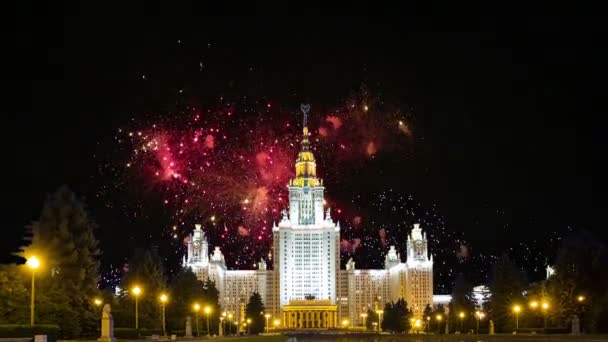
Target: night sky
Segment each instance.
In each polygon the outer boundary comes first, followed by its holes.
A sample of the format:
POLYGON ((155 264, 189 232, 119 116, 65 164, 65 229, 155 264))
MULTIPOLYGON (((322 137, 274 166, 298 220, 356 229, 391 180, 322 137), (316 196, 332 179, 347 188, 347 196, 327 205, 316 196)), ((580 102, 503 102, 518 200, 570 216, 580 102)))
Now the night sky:
MULTIPOLYGON (((343 115, 345 133, 355 116, 337 109, 370 102, 370 122, 360 120, 357 133, 343 138, 354 147, 370 132, 361 125, 378 124, 375 134, 383 135, 383 120, 405 119, 412 133, 404 142, 387 133, 382 146, 372 156, 335 161, 336 152, 319 142, 318 171, 326 181, 328 196, 345 211, 341 217, 345 251, 358 239, 364 243, 342 257, 354 256, 360 267, 381 267, 383 233, 403 251, 406 230, 417 219, 424 220, 437 241, 430 245, 445 265, 437 262, 439 291, 447 291, 455 273, 466 271, 475 282, 483 282, 490 258, 506 250, 515 255, 532 280, 540 278, 559 238, 585 228, 605 241, 608 237, 600 212, 607 202, 599 189, 603 178, 600 165, 606 158, 603 124, 607 49, 598 18, 483 18, 453 25, 418 19, 326 18, 120 18, 84 16, 52 19, 18 27, 7 79, 10 84, 10 113, 3 116, 4 175, 1 224, 11 239, 39 215, 44 198, 64 183, 85 199, 92 216, 101 225, 97 233, 103 250, 102 271, 119 268, 135 246, 158 246, 171 271, 181 257, 179 247, 195 221, 206 221, 212 213, 225 214, 218 226, 228 225, 227 238, 211 232, 211 243, 239 248, 257 243, 253 237, 236 230, 240 223, 230 222, 230 210, 196 206, 178 218, 173 207, 161 203, 176 188, 154 186, 145 180, 145 169, 124 170, 125 164, 145 165, 146 161, 131 156, 119 132, 153 131, 156 123, 179 135, 189 129, 193 113, 200 107, 206 130, 213 126, 237 136, 226 153, 241 153, 251 124, 261 129, 283 120, 292 128, 274 132, 287 141, 300 133, 299 103, 311 103, 311 128, 314 133, 330 114, 343 115), (226 105, 234 107, 236 117, 217 119, 218 113, 226 114, 226 105)), ((268 234, 243 260, 225 250, 230 267, 251 268, 253 259, 267 254, 268 234)), ((231 154, 218 154, 216 164, 228 167, 231 154)), ((284 149, 290 169, 298 149, 284 149)), ((271 140, 273 134, 255 132, 250 138, 271 140)), ((256 223, 243 217, 252 234, 259 231, 256 223)), ((180 200, 192 195, 179 191, 180 200)), ((281 214, 266 214, 278 220, 281 214)))

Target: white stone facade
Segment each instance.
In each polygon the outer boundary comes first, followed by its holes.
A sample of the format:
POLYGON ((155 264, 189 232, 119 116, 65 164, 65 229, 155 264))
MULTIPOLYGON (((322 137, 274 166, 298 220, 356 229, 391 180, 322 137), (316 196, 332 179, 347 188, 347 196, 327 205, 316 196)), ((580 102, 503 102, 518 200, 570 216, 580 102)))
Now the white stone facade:
POLYGON ((292 300, 301 300, 313 297, 318 300, 329 300, 332 305, 337 305, 340 320, 347 318, 355 325, 362 324, 360 315, 369 308, 376 309, 382 308, 386 302, 404 298, 417 317, 421 317, 426 304, 433 305, 433 259, 429 254, 426 235, 416 223, 406 242, 407 260, 403 262, 393 245, 386 254, 384 269, 357 270, 352 259, 346 264, 346 269, 340 271, 340 225, 332 220, 329 208, 324 210, 324 188, 322 180, 316 177, 316 163, 309 147, 307 128, 305 126, 302 147, 296 162, 296 177, 288 184, 289 200, 289 210, 284 210, 280 222, 273 225, 273 270, 267 270, 266 264, 262 259, 257 270, 228 270, 218 246, 209 257, 208 240, 198 224, 187 243, 187 252, 182 266, 191 268, 201 280, 211 279, 215 282, 220 294, 220 303, 222 310, 233 313, 238 321, 242 319, 244 306, 253 292, 259 292, 268 312, 275 318, 281 317, 281 309, 292 300))

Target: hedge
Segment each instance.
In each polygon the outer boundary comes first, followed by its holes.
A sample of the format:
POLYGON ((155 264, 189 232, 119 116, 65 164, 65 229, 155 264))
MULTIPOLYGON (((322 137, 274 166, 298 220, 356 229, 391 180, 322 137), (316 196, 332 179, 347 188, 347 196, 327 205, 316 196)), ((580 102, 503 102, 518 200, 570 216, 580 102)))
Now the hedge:
POLYGON ((114 337, 118 339, 137 339, 141 337, 149 336, 154 335, 162 335, 162 330, 153 329, 139 328, 141 329, 129 328, 118 327, 114 329, 114 337))
POLYGON ((35 335, 47 335, 47 342, 56 342, 60 334, 60 328, 58 325, 44 324, 40 324, 32 326, 28 325, 18 324, 0 324, 0 338, 15 337, 32 337, 35 335))

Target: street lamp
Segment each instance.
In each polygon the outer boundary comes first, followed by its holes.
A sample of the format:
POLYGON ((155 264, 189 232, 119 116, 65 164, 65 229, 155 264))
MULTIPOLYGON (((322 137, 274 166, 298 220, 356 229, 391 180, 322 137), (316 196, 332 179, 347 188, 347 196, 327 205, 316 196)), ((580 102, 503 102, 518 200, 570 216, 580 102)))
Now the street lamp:
POLYGON ((266 332, 267 334, 268 332, 268 321, 271 315, 269 314, 265 314, 264 316, 266 320, 266 326, 265 324, 266 332))
POLYGON ((462 333, 463 329, 463 322, 465 317, 465 313, 461 311, 459 314, 459 316, 461 323, 461 328, 460 330, 462 333))
POLYGON ((549 303, 545 302, 543 302, 541 306, 543 312, 544 318, 544 327, 546 330, 547 326, 547 312, 549 308, 549 303))
POLYGON ((246 319, 247 327, 247 333, 249 336, 250 332, 250 328, 252 320, 249 318, 246 319))
POLYGON ((480 320, 484 318, 485 316, 485 314, 481 311, 476 311, 475 314, 477 322, 476 330, 476 334, 480 333, 479 332, 479 328, 480 320))
POLYGON ((438 334, 440 333, 441 325, 440 327, 440 322, 441 322, 443 318, 441 314, 437 314, 435 317, 435 318, 437 322, 438 334))
POLYGON ((35 274, 40 265, 40 261, 39 260, 36 256, 33 256, 28 259, 26 264, 30 269, 32 273, 31 288, 31 292, 30 315, 30 325, 32 326, 34 325, 35 299, 35 274))
POLYGON ((430 331, 431 317, 429 316, 426 317, 427 323, 426 322, 427 326, 427 334, 430 334, 430 331))
POLYGON ((134 293, 135 299, 135 328, 138 329, 138 298, 142 291, 140 287, 138 286, 134 286, 132 290, 133 295, 134 293))
POLYGON ((195 320, 197 336, 200 336, 199 331, 198 316, 200 309, 200 305, 197 303, 196 302, 193 306, 193 310, 195 311, 195 320))
POLYGON ((225 311, 223 312, 222 313, 221 317, 220 321, 221 319, 223 333, 225 334, 225 322, 227 314, 225 311))
POLYGON ((368 314, 366 313, 362 313, 361 312, 360 317, 362 317, 363 321, 363 326, 365 330, 367 329, 366 324, 366 319, 368 316, 368 314))
POLYGON ((342 319, 342 324, 343 328, 348 328, 349 322, 349 320, 348 319, 344 319, 343 321, 342 319))
POLYGON ((516 319, 516 330, 518 330, 518 318, 519 314, 521 311, 521 306, 517 305, 514 305, 513 307, 513 311, 515 315, 516 319))
POLYGON ((229 333, 232 334, 232 322, 233 314, 231 313, 228 314, 229 328, 229 333))
POLYGON ((577 297, 577 301, 580 303, 584 302, 586 298, 584 297, 586 296, 580 295, 577 297))
POLYGON ((207 335, 210 336, 209 316, 212 310, 212 309, 208 304, 206 307, 205 305, 204 311, 206 315, 207 331, 207 335))
POLYGON ((273 322, 274 328, 276 329, 278 328, 280 324, 280 320, 279 319, 275 319, 273 322))
POLYGON ((382 314, 385 312, 382 310, 377 310, 376 313, 377 313, 379 318, 378 327, 378 331, 381 332, 382 330, 381 326, 382 322, 382 314))
POLYGON ((530 308, 534 309, 538 308, 539 304, 537 301, 531 301, 529 304, 530 308))
POLYGON ((168 299, 167 295, 163 293, 164 294, 161 294, 159 298, 161 303, 162 311, 162 323, 163 335, 166 336, 166 327, 165 310, 165 306, 168 299))
POLYGON ((225 330, 224 323, 225 317, 222 317, 221 315, 220 320, 220 325, 219 329, 220 331, 219 336, 224 336, 222 335, 226 332, 223 331, 225 330))

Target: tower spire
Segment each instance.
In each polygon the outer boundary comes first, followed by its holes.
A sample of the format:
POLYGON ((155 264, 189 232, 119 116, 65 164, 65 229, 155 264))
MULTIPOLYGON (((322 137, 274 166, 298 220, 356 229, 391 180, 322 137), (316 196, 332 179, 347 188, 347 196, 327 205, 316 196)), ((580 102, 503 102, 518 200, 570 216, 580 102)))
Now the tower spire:
POLYGON ((303 134, 302 147, 302 151, 308 151, 310 147, 310 143, 308 137, 308 129, 307 124, 308 118, 308 114, 310 110, 310 104, 301 104, 300 108, 302 113, 303 113, 303 134))
POLYGON ((298 154, 296 162, 296 178, 290 181, 290 185, 295 186, 305 186, 312 187, 320 185, 320 181, 316 176, 316 164, 313 153, 310 148, 310 143, 308 135, 308 126, 307 128, 308 115, 310 108, 310 104, 301 104, 300 109, 303 115, 303 136, 301 144, 302 146, 301 150, 298 154))

